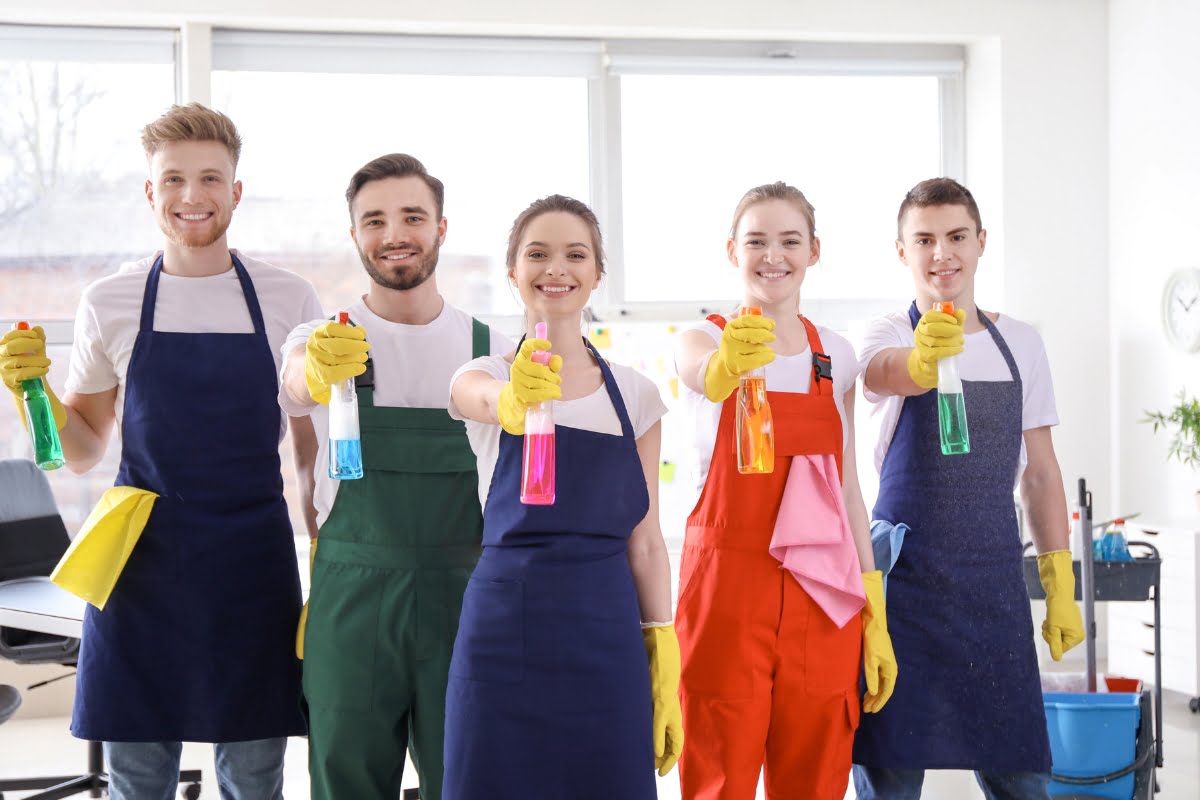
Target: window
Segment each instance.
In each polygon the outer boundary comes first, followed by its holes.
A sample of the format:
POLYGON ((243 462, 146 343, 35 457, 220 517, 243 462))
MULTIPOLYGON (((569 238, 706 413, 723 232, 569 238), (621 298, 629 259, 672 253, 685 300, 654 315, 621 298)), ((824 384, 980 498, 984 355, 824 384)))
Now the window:
POLYGON ((97 278, 114 270, 122 261, 143 257, 154 248, 159 235, 143 194, 146 166, 137 131, 175 101, 174 37, 166 31, 95 30, 0 26, 0 127, 0 269, 6 290, 0 294, 0 319, 31 318, 36 321, 73 318, 82 288, 97 278))
POLYGON ((607 169, 616 191, 608 193, 609 229, 621 262, 608 286, 607 309, 628 317, 697 317, 700 307, 727 307, 738 297, 737 279, 726 258, 725 244, 734 207, 748 188, 780 179, 801 189, 815 206, 823 258, 805 280, 805 308, 822 307, 822 321, 845 326, 911 295, 907 274, 897 267, 894 247, 896 211, 905 192, 921 179, 944 174, 961 175, 960 125, 962 50, 956 47, 697 42, 609 43, 609 78, 605 85, 612 150, 618 155, 607 169))
POLYGON ((521 310, 503 275, 505 246, 511 220, 533 200, 557 192, 589 201, 588 75, 599 67, 597 46, 574 43, 509 43, 366 36, 304 36, 218 31, 214 36, 213 102, 234 119, 245 141, 240 175, 246 190, 230 231, 231 244, 299 273, 314 283, 324 303, 342 304, 362 293, 368 282, 348 233, 349 219, 343 193, 353 172, 373 158, 393 151, 416 155, 446 186, 447 239, 441 251, 436 280, 449 301, 476 314, 511 315, 521 310))
MULTIPOLYGON (((52 365, 50 383, 60 392, 65 382, 71 339, 71 324, 83 287, 128 261, 143 257, 157 246, 159 234, 144 199, 145 157, 136 132, 175 101, 174 33, 168 31, 0 26, 0 157, 0 320, 27 319, 46 328, 52 365)), ((69 530, 77 530, 101 492, 111 484, 119 456, 119 447, 111 446, 104 462, 82 478, 66 474, 66 469, 47 474, 69 530)), ((30 442, 15 414, 8 410, 0 416, 0 457, 32 457, 30 442)))

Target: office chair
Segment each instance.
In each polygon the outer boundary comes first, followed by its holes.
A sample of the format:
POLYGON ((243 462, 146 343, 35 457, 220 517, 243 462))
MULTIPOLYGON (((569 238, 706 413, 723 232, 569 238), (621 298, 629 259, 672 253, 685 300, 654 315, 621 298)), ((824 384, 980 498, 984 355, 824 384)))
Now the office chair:
MULTIPOLYGON (((0 460, 0 525, 0 582, 49 575, 69 545, 69 539, 46 477, 31 461, 20 459, 0 460)), ((0 800, 4 791, 43 790, 26 800, 55 800, 84 792, 96 799, 108 785, 104 771, 102 742, 88 742, 87 772, 76 776, 13 779, 0 779, 0 800)), ((76 665, 80 642, 77 638, 0 626, 0 657, 27 664, 55 663, 72 667, 76 665)), ((199 796, 201 775, 199 769, 180 772, 180 783, 185 784, 184 797, 193 800, 199 796)), ((0 722, 5 721, 4 709, 12 702, 8 716, 15 712, 21 697, 13 687, 0 686, 0 722)))

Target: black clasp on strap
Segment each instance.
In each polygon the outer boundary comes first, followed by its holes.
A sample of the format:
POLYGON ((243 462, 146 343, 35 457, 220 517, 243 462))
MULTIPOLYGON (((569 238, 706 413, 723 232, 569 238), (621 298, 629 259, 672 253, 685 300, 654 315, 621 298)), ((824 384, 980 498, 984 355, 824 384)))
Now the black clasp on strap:
POLYGON ((824 353, 814 352, 813 357, 813 366, 817 382, 822 378, 832 380, 832 364, 830 356, 824 353))
POLYGON ((369 388, 374 388, 374 369, 373 362, 369 357, 365 363, 366 371, 355 378, 355 383, 356 389, 369 388))

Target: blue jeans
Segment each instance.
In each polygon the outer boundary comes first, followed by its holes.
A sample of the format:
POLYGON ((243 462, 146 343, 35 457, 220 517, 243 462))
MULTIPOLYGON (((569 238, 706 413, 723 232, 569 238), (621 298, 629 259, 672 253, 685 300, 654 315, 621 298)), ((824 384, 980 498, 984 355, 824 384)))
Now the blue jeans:
MULTIPOLYGON (((178 742, 104 742, 104 750, 109 780, 109 795, 112 800, 173 800, 178 790, 182 744, 178 742)), ((286 737, 259 740, 213 744, 215 764, 220 800, 282 800, 283 772, 286 737)))
MULTIPOLYGON (((857 800, 920 800, 925 771, 865 767, 855 764, 853 768, 853 778, 857 800)), ((1047 786, 1050 779, 1049 773, 1026 772, 976 772, 975 776, 987 800, 1049 800, 1047 786)))

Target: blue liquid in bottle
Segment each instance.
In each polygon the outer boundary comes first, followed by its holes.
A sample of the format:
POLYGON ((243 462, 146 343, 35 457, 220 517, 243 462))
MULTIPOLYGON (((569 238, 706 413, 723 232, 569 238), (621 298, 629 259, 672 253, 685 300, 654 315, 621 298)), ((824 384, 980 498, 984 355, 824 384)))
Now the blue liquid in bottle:
POLYGON ((343 440, 336 440, 330 439, 330 478, 342 480, 363 478, 361 447, 361 439, 343 440))

